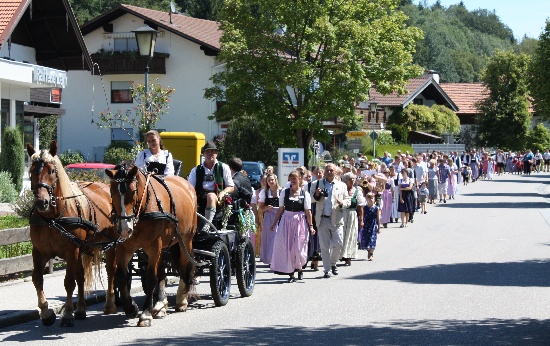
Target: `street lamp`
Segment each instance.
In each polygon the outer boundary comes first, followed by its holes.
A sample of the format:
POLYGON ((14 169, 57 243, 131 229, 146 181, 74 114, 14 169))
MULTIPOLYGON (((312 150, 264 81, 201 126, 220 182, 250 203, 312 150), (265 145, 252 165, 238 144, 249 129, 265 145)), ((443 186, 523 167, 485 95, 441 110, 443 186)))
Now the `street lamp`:
POLYGON ((377 135, 375 131, 375 118, 377 107, 377 100, 373 99, 369 101, 369 106, 372 118, 372 130, 371 137, 373 141, 373 158, 376 158, 376 154, 375 150, 376 148, 375 143, 377 136, 377 135))
POLYGON ((145 71, 145 95, 148 91, 148 81, 149 67, 149 63, 154 54, 156 39, 158 31, 145 24, 141 27, 133 31, 132 31, 135 35, 140 56, 147 58, 147 61, 145 71))

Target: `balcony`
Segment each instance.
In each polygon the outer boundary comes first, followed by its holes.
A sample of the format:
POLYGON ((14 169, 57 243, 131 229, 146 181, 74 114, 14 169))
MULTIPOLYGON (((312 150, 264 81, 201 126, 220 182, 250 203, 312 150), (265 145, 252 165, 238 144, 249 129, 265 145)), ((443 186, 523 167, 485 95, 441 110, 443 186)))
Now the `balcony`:
MULTIPOLYGON (((144 73, 146 66, 146 59, 138 55, 137 52, 103 52, 91 54, 92 61, 99 65, 100 72, 102 75, 125 74, 139 74, 144 73)), ((149 73, 154 74, 166 74, 166 59, 170 57, 168 53, 155 53, 153 58, 149 61, 149 73)))

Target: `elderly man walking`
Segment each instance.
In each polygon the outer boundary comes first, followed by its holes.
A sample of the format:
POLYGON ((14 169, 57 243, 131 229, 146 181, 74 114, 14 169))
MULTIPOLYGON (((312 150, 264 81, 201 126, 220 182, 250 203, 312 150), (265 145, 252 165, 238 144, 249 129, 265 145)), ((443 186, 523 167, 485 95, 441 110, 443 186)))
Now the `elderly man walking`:
POLYGON ((314 197, 316 204, 315 220, 317 225, 324 271, 324 278, 328 278, 332 275, 338 275, 338 271, 336 264, 340 257, 343 246, 343 214, 342 205, 347 188, 344 183, 335 179, 336 166, 331 163, 326 165, 324 173, 324 178, 311 185, 310 194, 314 197))

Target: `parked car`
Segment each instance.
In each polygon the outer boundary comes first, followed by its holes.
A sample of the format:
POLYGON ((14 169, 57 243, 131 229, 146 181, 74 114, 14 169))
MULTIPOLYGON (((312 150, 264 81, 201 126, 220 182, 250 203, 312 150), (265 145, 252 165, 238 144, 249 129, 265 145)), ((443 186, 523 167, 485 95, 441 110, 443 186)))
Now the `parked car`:
POLYGON ((71 180, 90 181, 102 181, 106 180, 105 173, 105 169, 112 169, 116 166, 114 164, 100 163, 96 163, 88 162, 86 163, 78 163, 68 164, 65 168, 71 180))
POLYGON ((249 179, 253 188, 256 189, 260 188, 260 183, 261 177, 263 173, 265 170, 265 166, 263 162, 245 161, 243 163, 243 168, 247 173, 249 179))

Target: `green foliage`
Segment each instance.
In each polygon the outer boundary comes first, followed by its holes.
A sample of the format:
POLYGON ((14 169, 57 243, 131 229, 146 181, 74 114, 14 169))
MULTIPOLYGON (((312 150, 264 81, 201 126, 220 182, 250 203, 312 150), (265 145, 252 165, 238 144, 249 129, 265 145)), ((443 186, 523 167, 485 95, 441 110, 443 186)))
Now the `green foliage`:
POLYGON ((221 17, 221 12, 223 8, 223 0, 177 0, 176 3, 181 6, 182 10, 188 15, 192 17, 197 18, 218 21, 221 17))
POLYGON ((0 216, 0 229, 19 228, 24 227, 29 225, 28 216, 27 214, 27 217, 20 217, 16 215, 6 215, 4 216, 0 216))
POLYGON ((126 141, 112 141, 107 148, 107 150, 111 149, 112 148, 121 148, 131 151, 133 147, 134 146, 126 141))
POLYGON ((245 161, 261 161, 268 165, 277 165, 277 151, 280 146, 280 143, 272 139, 270 126, 263 120, 250 116, 242 116, 231 120, 228 124, 227 131, 222 141, 218 138, 217 144, 221 145, 220 150, 220 156, 223 160, 227 160, 233 157, 238 157, 245 161))
POLYGON ((39 135, 39 148, 49 148, 51 142, 57 139, 57 122, 58 116, 46 116, 38 119, 39 135))
POLYGON ((550 133, 548 129, 543 125, 545 124, 540 123, 531 130, 528 134, 527 143, 529 148, 534 152, 538 149, 541 153, 550 147, 550 133))
POLYGON ((528 91, 528 84, 527 71, 529 63, 529 57, 524 54, 516 54, 511 51, 505 52, 499 51, 491 60, 483 76, 484 84, 489 91, 489 95, 477 105, 481 113, 476 119, 476 128, 478 136, 476 144, 481 146, 502 148, 506 150, 525 147, 531 122, 531 116, 527 99, 528 91))
MULTIPOLYGON (((387 151, 391 154, 392 158, 396 154, 399 149, 403 154, 408 150, 411 154, 414 151, 411 145, 403 144, 398 144, 396 145, 376 145, 376 157, 379 158, 383 157, 383 153, 387 151)), ((372 158, 372 141, 370 147, 364 147, 362 152, 366 157, 372 158)))
POLYGON ((131 160, 135 158, 132 154, 130 150, 124 148, 118 147, 114 147, 107 149, 103 159, 104 163, 117 164, 124 160, 131 160))
POLYGON ((84 162, 84 157, 80 151, 73 151, 69 149, 63 153, 59 154, 58 156, 63 166, 65 166, 72 163, 79 163, 84 162))
POLYGON ((0 259, 5 258, 9 258, 26 255, 32 253, 32 243, 30 242, 22 242, 24 243, 19 243, 2 246, 0 246, 0 259))
POLYGON ((328 135, 322 121, 356 117, 354 105, 359 100, 365 100, 372 85, 376 85, 377 90, 385 94, 395 91, 403 92, 407 80, 421 73, 418 66, 412 64, 412 55, 416 42, 422 38, 422 31, 405 25, 406 15, 396 10, 397 1, 381 1, 359 0, 343 4, 333 1, 310 2, 275 0, 227 0, 223 12, 221 51, 217 59, 226 63, 225 69, 215 74, 212 79, 215 86, 206 90, 205 98, 226 101, 225 105, 215 113, 216 119, 227 119, 240 114, 251 114, 265 121, 273 129, 286 129, 271 134, 273 140, 284 142, 292 132, 295 137, 295 145, 300 148, 306 148, 314 137, 318 139, 328 135))
POLYGON ((509 49, 516 43, 511 29, 504 24, 495 13, 484 9, 479 9, 469 12, 463 4, 453 5, 446 8, 440 5, 431 7, 408 4, 399 8, 409 17, 408 24, 422 29, 425 34, 424 40, 418 42, 413 61, 427 69, 433 69, 440 72, 442 82, 473 82, 480 81, 482 72, 487 63, 487 58, 493 56, 496 49, 509 49))
MULTIPOLYGON (((117 0, 69 0, 80 26, 81 25, 100 15, 102 13, 115 7, 120 5, 121 2, 117 0)), ((131 5, 168 12, 170 8, 170 0, 126 0, 122 3, 129 5, 131 5)))
POLYGON ((27 188, 23 193, 16 198, 14 202, 10 205, 11 209, 15 212, 18 217, 28 220, 30 216, 34 206, 34 200, 35 202, 33 191, 27 188))
POLYGON ((2 136, 0 158, 0 171, 9 172, 13 184, 16 191, 21 191, 22 187, 22 182, 24 170, 24 149, 21 137, 21 133, 18 129, 6 127, 2 136))
POLYGON ((538 45, 533 56, 529 69, 530 82, 530 91, 533 98, 533 106, 536 112, 536 114, 542 116, 543 119, 550 120, 550 83, 548 82, 550 79, 550 20, 547 20, 544 31, 540 34, 538 45))
POLYGON ((387 129, 392 132, 391 133, 392 137, 396 143, 406 143, 408 140, 408 132, 407 128, 403 126, 396 123, 392 124, 388 124, 387 129))
POLYGON ((135 128, 139 129, 140 139, 133 138, 133 133, 126 133, 133 139, 135 143, 142 141, 145 137, 145 133, 154 128, 155 126, 168 109, 168 105, 171 96, 175 90, 174 88, 161 86, 157 78, 157 84, 151 83, 146 94, 144 84, 132 84, 131 91, 132 98, 137 105, 133 107, 133 110, 118 110, 114 113, 108 110, 99 113, 98 127, 103 129, 108 128, 119 128, 124 129, 135 128))
POLYGON ((10 203, 14 201, 18 195, 18 193, 12 180, 10 172, 4 171, 0 171, 0 203, 10 203))
POLYGON ((396 145, 399 143, 397 142, 396 142, 391 133, 385 132, 380 132, 378 133, 378 137, 376 140, 376 144, 377 146, 388 145, 396 145))

